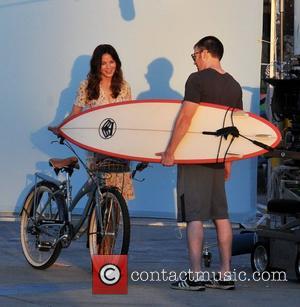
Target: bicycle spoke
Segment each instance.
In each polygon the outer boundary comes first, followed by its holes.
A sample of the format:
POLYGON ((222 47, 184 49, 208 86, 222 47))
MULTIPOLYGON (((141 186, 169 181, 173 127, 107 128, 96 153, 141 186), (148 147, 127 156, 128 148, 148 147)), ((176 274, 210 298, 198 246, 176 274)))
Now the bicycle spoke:
POLYGON ((97 222, 96 207, 93 213, 90 224, 89 235, 90 249, 91 255, 96 254, 126 254, 128 250, 130 229, 129 218, 126 202, 125 201, 120 193, 114 189, 109 189, 103 193, 103 198, 101 205, 102 220, 97 222), (124 224, 124 217, 126 222, 124 224))

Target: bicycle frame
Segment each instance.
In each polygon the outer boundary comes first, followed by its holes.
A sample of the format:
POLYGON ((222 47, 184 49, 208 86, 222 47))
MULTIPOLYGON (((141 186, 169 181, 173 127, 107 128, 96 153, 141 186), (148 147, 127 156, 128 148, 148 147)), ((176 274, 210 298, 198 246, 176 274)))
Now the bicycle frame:
POLYGON ((45 269, 52 265, 58 257, 62 248, 68 248, 73 240, 80 238, 82 234, 87 233, 87 243, 91 256, 100 253, 128 253, 130 238, 130 219, 126 202, 118 188, 111 186, 106 186, 106 173, 111 161, 100 161, 99 164, 103 162, 99 167, 85 163, 77 154, 69 143, 61 138, 59 143, 65 145, 76 155, 77 159, 73 157, 62 159, 51 158, 49 163, 57 176, 61 173, 66 173, 64 179, 39 172, 36 172, 33 184, 25 199, 21 212, 21 241, 24 256, 31 266, 40 269, 45 269), (71 177, 75 169, 79 169, 78 161, 83 165, 88 177, 72 198, 72 181, 71 177))
MULTIPOLYGON (((66 224, 72 222, 71 214, 80 200, 84 195, 88 195, 87 203, 86 202, 82 213, 79 220, 75 225, 73 223, 72 234, 71 239, 73 240, 78 233, 84 222, 88 216, 89 212, 93 209, 92 204, 93 200, 96 199, 97 215, 99 221, 102 221, 101 217, 102 213, 100 209, 100 204, 99 200, 103 197, 99 187, 99 179, 95 176, 92 178, 88 178, 86 181, 78 191, 74 198, 72 200, 71 190, 72 188, 70 184, 70 176, 66 173, 66 180, 62 182, 42 173, 35 173, 35 191, 38 183, 38 179, 41 179, 50 182, 54 184, 58 187, 60 192, 63 192, 66 200, 66 205, 68 214, 67 218, 68 218, 65 222, 66 224)), ((34 201, 34 207, 35 209, 36 199, 34 201)), ((36 192, 34 196, 36 197, 36 192)))
MULTIPOLYGON (((99 198, 101 198, 101 193, 98 197, 99 192, 97 190, 97 186, 93 181, 93 180, 89 178, 83 185, 79 190, 72 201, 71 200, 70 205, 67 212, 71 213, 74 209, 83 195, 88 195, 88 199, 79 220, 76 224, 73 229, 72 240, 78 234, 80 229, 84 223, 89 213, 93 208, 92 207, 92 203, 95 198, 96 198, 96 204, 95 204, 99 209, 99 198), (94 196, 97 195, 97 197, 94 196)), ((97 213, 101 214, 101 210, 97 210, 97 213)))
MULTIPOLYGON (((63 183, 58 180, 47 175, 39 172, 36 172, 35 175, 34 196, 34 201, 33 205, 34 209, 34 213, 36 210, 36 206, 37 198, 36 200, 37 195, 36 190, 37 190, 38 180, 39 179, 50 182, 57 186, 59 188, 59 192, 62 187, 62 185, 63 183)), ((21 216, 24 206, 23 207, 20 214, 21 216)))
MULTIPOLYGON (((96 208, 96 217, 99 228, 99 234, 103 236, 105 231, 103 225, 102 212, 100 204, 103 198, 100 188, 103 187, 101 173, 95 173, 87 168, 84 162, 80 158, 69 143, 62 138, 58 142, 66 146, 74 153, 85 169, 88 175, 88 179, 86 181, 78 191, 73 199, 71 194, 72 190, 70 182, 71 173, 66 172, 66 180, 62 181, 59 180, 40 172, 35 172, 35 183, 33 188, 34 192, 34 210, 36 210, 37 202, 36 198, 38 193, 36 193, 39 182, 43 181, 52 183, 57 187, 57 191, 53 194, 61 193, 65 200, 65 207, 63 211, 63 220, 62 226, 66 227, 64 236, 68 236, 68 240, 69 242, 80 237, 86 230, 80 231, 87 218, 94 208, 96 208), (79 202, 84 195, 88 195, 88 198, 78 221, 74 225, 72 222, 72 213, 79 202)), ((133 177, 137 171, 142 171, 149 164, 140 162, 131 176, 133 177)), ((19 215, 22 215, 24 205, 19 215)))

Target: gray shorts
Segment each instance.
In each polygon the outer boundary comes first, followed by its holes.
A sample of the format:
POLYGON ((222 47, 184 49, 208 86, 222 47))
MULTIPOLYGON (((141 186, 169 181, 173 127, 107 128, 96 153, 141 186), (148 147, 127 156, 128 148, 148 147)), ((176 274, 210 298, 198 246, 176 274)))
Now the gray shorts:
POLYGON ((178 165, 177 192, 177 218, 178 222, 202 221, 212 219, 212 220, 219 219, 228 219, 228 209, 225 189, 224 168, 213 168, 203 165, 196 164, 198 165, 178 165))

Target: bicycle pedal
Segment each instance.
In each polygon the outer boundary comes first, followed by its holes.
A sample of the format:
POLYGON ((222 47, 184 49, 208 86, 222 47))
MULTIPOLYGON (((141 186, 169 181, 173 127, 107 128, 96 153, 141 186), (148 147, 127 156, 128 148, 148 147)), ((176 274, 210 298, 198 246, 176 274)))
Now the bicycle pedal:
POLYGON ((60 242, 62 247, 65 248, 69 247, 71 243, 71 242, 70 238, 66 235, 62 238, 61 238, 60 242))
POLYGON ((49 251, 52 247, 52 246, 51 242, 45 241, 43 241, 39 243, 38 246, 39 251, 45 251, 45 252, 49 251))
POLYGON ((115 232, 105 232, 106 237, 107 235, 110 236, 115 236, 115 232))

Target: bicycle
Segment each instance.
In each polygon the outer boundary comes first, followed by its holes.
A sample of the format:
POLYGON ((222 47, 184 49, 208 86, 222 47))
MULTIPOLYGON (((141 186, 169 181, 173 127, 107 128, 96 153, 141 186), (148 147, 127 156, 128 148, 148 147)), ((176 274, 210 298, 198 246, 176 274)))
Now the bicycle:
MULTIPOLYGON (((65 173, 66 180, 61 181, 39 172, 35 173, 35 183, 26 197, 20 214, 21 218, 20 232, 23 254, 30 265, 37 269, 45 269, 51 266, 59 256, 61 249, 69 247, 72 241, 77 239, 87 232, 87 245, 91 256, 101 254, 128 254, 130 239, 130 218, 126 202, 118 188, 105 186, 105 174, 111 172, 124 172, 130 170, 128 164, 118 160, 107 158, 98 163, 96 170, 90 169, 79 157, 69 142, 57 134, 60 143, 68 147, 76 155, 65 159, 50 159, 49 164, 54 170, 57 176, 61 173, 65 173), (72 192, 71 177, 75 169, 79 169, 78 160, 82 164, 88 175, 88 179, 79 190, 73 199, 72 192), (72 220, 72 212, 82 200, 85 204, 82 215, 77 222, 72 220)), ((141 162, 137 166, 134 172, 142 170, 145 164, 141 162)), ((53 129, 48 128, 54 133, 53 129)))

